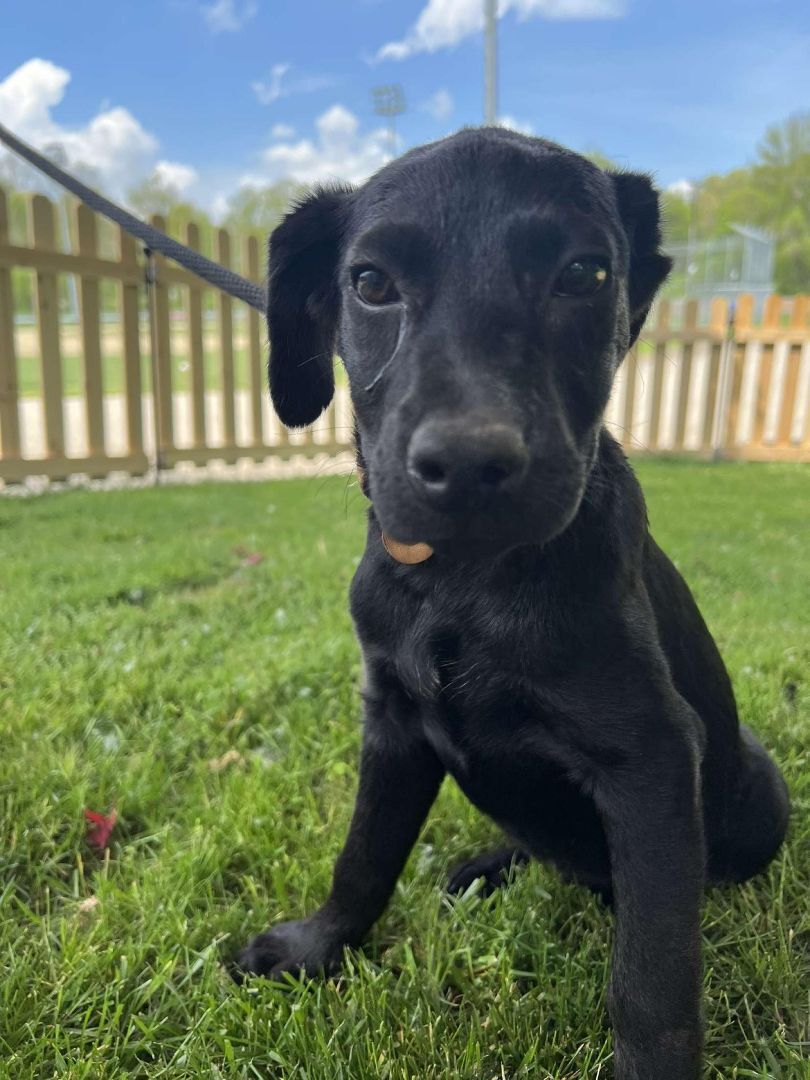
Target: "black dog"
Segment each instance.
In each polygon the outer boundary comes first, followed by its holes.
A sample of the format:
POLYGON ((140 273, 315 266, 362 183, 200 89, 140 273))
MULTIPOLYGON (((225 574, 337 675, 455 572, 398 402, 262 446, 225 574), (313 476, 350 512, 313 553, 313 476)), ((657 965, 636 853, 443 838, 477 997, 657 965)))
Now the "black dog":
POLYGON ((270 388, 279 417, 292 427, 313 421, 332 399, 334 348, 346 363, 356 415, 358 460, 371 506, 366 551, 351 588, 351 606, 365 660, 365 731, 357 805, 329 898, 316 914, 257 936, 241 955, 243 969, 265 975, 336 970, 346 946, 357 946, 383 910, 446 772, 515 840, 515 846, 475 861, 455 876, 459 887, 483 873, 492 883, 525 851, 615 901, 616 939, 609 999, 615 1034, 615 1075, 623 1080, 692 1080, 701 1073, 700 906, 705 882, 743 881, 769 863, 785 833, 789 804, 780 774, 752 733, 739 725, 728 674, 687 586, 648 533, 644 500, 633 473, 601 421, 616 370, 638 333, 670 262, 660 252, 658 195, 645 175, 607 173, 561 146, 497 129, 481 128, 411 151, 356 190, 324 190, 305 200, 273 233, 270 260, 270 388))

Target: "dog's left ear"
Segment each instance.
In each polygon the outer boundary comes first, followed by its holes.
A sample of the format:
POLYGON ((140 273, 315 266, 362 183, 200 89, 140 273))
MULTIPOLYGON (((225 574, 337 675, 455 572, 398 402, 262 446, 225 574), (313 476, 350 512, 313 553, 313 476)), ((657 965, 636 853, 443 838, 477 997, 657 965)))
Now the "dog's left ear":
POLYGON ((656 292, 670 271, 673 260, 660 252, 661 236, 661 220, 658 193, 648 175, 636 173, 611 173, 619 211, 630 247, 630 260, 628 290, 630 313, 630 346, 634 343, 641 330, 656 292))
POLYGON ((337 272, 351 193, 347 188, 318 189, 297 205, 273 232, 270 239, 267 319, 270 343, 269 378, 272 401, 280 420, 289 427, 301 427, 313 422, 330 404, 334 391, 333 360, 340 305, 337 272))

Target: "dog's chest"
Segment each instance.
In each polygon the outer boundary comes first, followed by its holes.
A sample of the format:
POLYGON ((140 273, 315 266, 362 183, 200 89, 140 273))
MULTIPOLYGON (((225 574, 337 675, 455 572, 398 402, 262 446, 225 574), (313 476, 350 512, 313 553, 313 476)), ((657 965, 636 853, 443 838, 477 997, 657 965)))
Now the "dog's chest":
POLYGON ((570 651, 571 631, 530 583, 507 590, 485 590, 479 581, 478 588, 436 590, 435 594, 389 596, 387 606, 381 603, 382 590, 370 589, 355 595, 354 612, 358 631, 372 671, 379 671, 378 696, 395 684, 406 706, 397 708, 387 722, 418 726, 440 760, 475 806, 518 836, 525 832, 520 823, 536 819, 538 802, 551 774, 566 769, 569 703, 579 692, 566 673, 565 654, 570 651))
POLYGON ((473 804, 513 835, 527 837, 527 824, 535 820, 549 770, 556 771, 559 745, 555 732, 557 725, 539 700, 533 700, 508 684, 503 672, 485 663, 479 663, 476 675, 465 675, 462 668, 454 676, 460 681, 455 690, 449 679, 433 703, 423 710, 421 722, 425 737, 446 769, 473 804))
POLYGON ((531 761, 541 759, 549 749, 549 733, 541 697, 529 689, 531 664, 516 642, 502 651, 476 638, 470 642, 462 635, 442 641, 432 657, 435 691, 422 710, 421 721, 425 736, 446 768, 465 789, 481 787, 491 791, 499 773, 507 785, 511 776, 518 776, 531 761))

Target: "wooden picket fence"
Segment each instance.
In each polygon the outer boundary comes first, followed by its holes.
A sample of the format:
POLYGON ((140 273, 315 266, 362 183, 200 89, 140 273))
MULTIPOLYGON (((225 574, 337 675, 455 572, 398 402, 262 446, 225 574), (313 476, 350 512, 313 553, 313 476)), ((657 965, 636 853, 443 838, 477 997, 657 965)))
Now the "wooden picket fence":
MULTIPOLYGON (((115 258, 102 253, 97 216, 82 206, 73 209, 71 250, 59 246, 56 207, 40 194, 28 200, 28 234, 24 243, 11 243, 7 197, 0 188, 0 480, 8 484, 39 476, 59 480, 75 475, 146 474, 158 460, 160 468, 298 457, 332 457, 350 448, 352 427, 347 388, 339 383, 334 404, 312 428, 288 434, 271 411, 264 383, 264 332, 259 313, 215 291, 179 267, 158 257, 151 304, 145 305, 144 257, 133 238, 117 230, 115 258), (12 271, 33 276, 34 309, 30 327, 15 321, 12 271), (79 316, 75 326, 59 314, 65 279, 73 281, 79 316), (114 311, 109 307, 110 282, 114 283, 114 311)), ((770 297, 757 321, 751 297, 741 297, 732 314, 724 300, 714 300, 707 320, 701 320, 695 300, 681 307, 661 301, 620 371, 607 419, 628 450, 772 460, 810 461, 810 304, 807 297, 788 299, 770 297)), ((260 282, 263 261, 258 242, 251 237, 238 244, 242 274, 260 282)), ((224 229, 216 231, 214 258, 230 266, 238 243, 224 229)), ((181 239, 198 249, 200 229, 191 223, 181 239)))
POLYGON ((810 461, 810 296, 788 298, 772 295, 763 302, 761 318, 754 320, 754 298, 743 294, 732 307, 725 298, 711 301, 707 321, 699 321, 700 304, 695 299, 679 305, 679 318, 673 319, 675 304, 660 300, 619 372, 606 419, 629 452, 673 453, 754 460, 810 461))

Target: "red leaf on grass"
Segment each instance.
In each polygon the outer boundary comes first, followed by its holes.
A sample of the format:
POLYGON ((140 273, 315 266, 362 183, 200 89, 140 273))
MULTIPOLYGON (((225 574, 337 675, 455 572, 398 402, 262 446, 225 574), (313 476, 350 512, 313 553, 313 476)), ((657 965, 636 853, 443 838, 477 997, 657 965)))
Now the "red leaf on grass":
POLYGON ((241 559, 243 566, 254 566, 259 564, 263 561, 265 556, 262 553, 251 551, 242 545, 238 545, 233 549, 233 553, 241 559))
POLYGON ((113 807, 107 815, 87 809, 84 810, 84 816, 88 824, 86 838, 89 846, 98 852, 102 852, 108 847, 111 834, 117 821, 117 810, 113 807))

